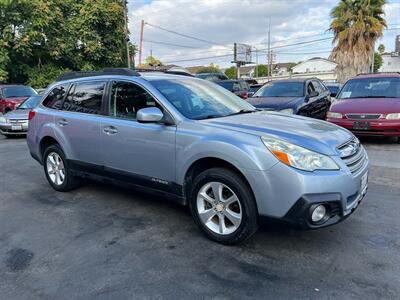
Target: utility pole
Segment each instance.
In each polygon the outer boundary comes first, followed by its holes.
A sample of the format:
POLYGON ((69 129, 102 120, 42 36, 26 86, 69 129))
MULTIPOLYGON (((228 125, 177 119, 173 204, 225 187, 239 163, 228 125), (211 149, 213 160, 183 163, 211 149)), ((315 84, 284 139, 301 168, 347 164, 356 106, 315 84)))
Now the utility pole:
POLYGON ((126 41, 126 49, 127 63, 127 67, 130 68, 131 68, 131 64, 130 49, 130 42, 128 24, 128 17, 127 2, 126 0, 122 0, 124 1, 123 5, 124 15, 124 33, 126 41))
POLYGON ((267 71, 267 75, 268 81, 270 81, 271 69, 271 49, 270 36, 271 22, 271 18, 269 15, 268 37, 268 42, 267 63, 268 68, 267 71))
POLYGON ((139 68, 141 67, 142 63, 142 54, 143 38, 143 32, 145 23, 144 20, 141 20, 140 36, 139 49, 139 68))
POLYGON ((255 69, 256 74, 256 78, 258 78, 258 50, 255 46, 254 49, 255 47, 256 57, 256 71, 255 69))

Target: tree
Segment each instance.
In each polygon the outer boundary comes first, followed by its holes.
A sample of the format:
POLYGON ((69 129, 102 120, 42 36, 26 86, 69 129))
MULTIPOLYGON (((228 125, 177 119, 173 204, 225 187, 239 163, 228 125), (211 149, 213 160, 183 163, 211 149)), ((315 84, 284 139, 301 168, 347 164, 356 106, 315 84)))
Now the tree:
POLYGON ((233 66, 231 66, 231 67, 225 70, 225 75, 230 79, 235 79, 237 74, 237 68, 233 66))
POLYGON ((147 62, 142 66, 146 68, 147 67, 157 67, 162 65, 161 61, 157 59, 153 56, 151 56, 151 55, 147 57, 145 61, 147 62))
POLYGON ((287 68, 288 72, 292 73, 293 69, 293 67, 297 65, 297 63, 291 62, 290 61, 287 68))
POLYGON ((204 73, 219 73, 221 72, 220 68, 216 65, 212 63, 208 66, 200 68, 197 72, 197 74, 204 73))
POLYGON ((375 52, 374 57, 374 65, 373 72, 375 73, 379 71, 380 67, 381 67, 383 62, 381 54, 379 52, 375 52))
POLYGON ((261 65, 258 65, 258 76, 260 77, 264 77, 268 76, 268 66, 263 64, 259 64, 261 65))
POLYGON ((339 82, 343 82, 359 73, 363 73, 368 72, 371 63, 376 40, 382 36, 384 28, 387 27, 384 17, 384 12, 383 7, 386 0, 340 0, 339 4, 331 11, 332 20, 330 29, 334 35, 333 41, 334 47, 331 54, 331 58, 338 64, 336 68, 337 76, 339 82))
POLYGON ((123 1, 117 0, 1 0, 0 4, 0 80, 16 83, 36 82, 34 83, 46 85, 54 80, 54 76, 65 70, 95 70, 107 67, 120 67, 125 65, 126 59, 126 37, 124 31, 124 24, 123 1), (49 74, 43 74, 44 70, 49 71, 49 74), (42 79, 38 79, 42 74, 42 79))
POLYGON ((381 55, 382 54, 385 52, 385 46, 382 44, 381 43, 378 47, 378 51, 381 55))

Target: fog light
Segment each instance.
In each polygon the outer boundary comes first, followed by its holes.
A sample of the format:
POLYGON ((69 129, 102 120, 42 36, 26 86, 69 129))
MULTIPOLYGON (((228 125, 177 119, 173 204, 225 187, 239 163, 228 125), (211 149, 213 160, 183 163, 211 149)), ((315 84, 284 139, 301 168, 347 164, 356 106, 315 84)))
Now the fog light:
POLYGON ((312 222, 316 223, 319 222, 325 218, 326 214, 326 209, 324 205, 317 205, 312 212, 311 218, 312 222))

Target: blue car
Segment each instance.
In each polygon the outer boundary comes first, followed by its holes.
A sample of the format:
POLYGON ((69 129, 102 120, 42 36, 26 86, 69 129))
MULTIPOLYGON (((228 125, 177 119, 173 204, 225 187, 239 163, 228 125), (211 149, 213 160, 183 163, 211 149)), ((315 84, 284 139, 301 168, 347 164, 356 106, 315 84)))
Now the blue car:
POLYGON ((257 108, 265 110, 277 111, 289 114, 295 114, 320 119, 325 119, 327 113, 330 107, 331 102, 330 93, 327 87, 317 78, 301 78, 299 79, 289 79, 273 81, 266 84, 256 92, 252 98, 249 98, 248 102, 257 108))

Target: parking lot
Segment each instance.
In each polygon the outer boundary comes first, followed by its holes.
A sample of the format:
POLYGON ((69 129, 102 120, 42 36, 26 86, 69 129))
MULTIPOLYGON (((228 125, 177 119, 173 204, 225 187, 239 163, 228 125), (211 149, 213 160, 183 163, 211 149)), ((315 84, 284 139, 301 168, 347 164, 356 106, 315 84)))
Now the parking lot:
POLYGON ((335 226, 315 231, 300 231, 274 224, 264 224, 253 238, 241 246, 227 247, 210 241, 203 236, 193 222, 187 209, 164 199, 104 184, 90 183, 72 193, 58 193, 51 189, 46 180, 41 166, 31 158, 24 138, 7 139, 0 137, 0 286, 1 299, 147 299, 160 298, 175 299, 202 298, 225 299, 268 298, 279 299, 288 298, 397 299, 400 292, 400 160, 399 155, 400 145, 391 140, 363 139, 371 160, 369 191, 361 206, 349 219, 335 226))

